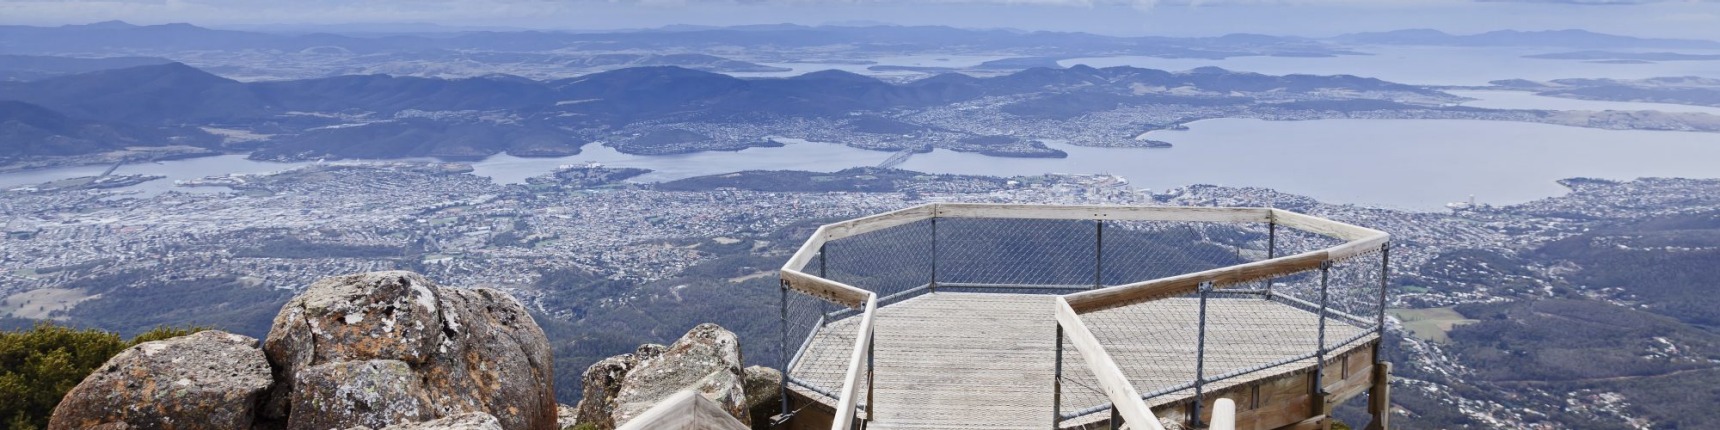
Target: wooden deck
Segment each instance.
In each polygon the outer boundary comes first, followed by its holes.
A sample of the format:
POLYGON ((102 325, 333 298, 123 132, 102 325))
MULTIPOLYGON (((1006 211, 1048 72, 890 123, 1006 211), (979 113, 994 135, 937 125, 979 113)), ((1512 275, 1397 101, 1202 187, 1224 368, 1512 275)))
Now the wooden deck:
MULTIPOLYGON (((869 429, 1048 429, 1052 422, 1056 324, 1052 318, 1054 295, 937 292, 880 307, 876 316, 876 416, 869 429)), ((1142 394, 1192 381, 1194 373, 1198 300, 1168 299, 1082 315, 1096 335, 1142 394)), ((1313 352, 1318 331, 1315 314, 1259 298, 1209 299, 1206 376, 1213 377, 1227 372, 1313 352)), ((818 333, 790 375, 828 392, 838 392, 858 320, 850 318, 829 324, 818 333)), ((1071 350, 1065 354, 1063 404, 1064 413, 1106 404, 1086 367, 1071 350)), ((1327 342, 1337 347, 1334 355, 1369 344, 1375 337, 1355 327, 1328 318, 1327 342), (1353 337, 1355 341, 1339 347, 1336 343, 1353 337)), ((1310 369, 1314 360, 1306 359, 1208 385, 1206 392, 1310 369)), ((1192 389, 1153 398, 1148 405, 1157 407, 1190 399, 1192 389)), ((798 394, 829 406, 835 401, 812 390, 794 387, 798 394)), ((1075 421, 1091 421, 1106 418, 1102 412, 1075 421)))

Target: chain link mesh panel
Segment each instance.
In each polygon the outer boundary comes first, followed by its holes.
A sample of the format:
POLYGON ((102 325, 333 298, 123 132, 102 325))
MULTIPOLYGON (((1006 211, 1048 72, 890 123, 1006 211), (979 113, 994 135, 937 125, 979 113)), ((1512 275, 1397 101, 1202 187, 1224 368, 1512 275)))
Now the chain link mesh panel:
POLYGON ((1383 252, 1373 251, 1334 262, 1328 274, 1327 305, 1331 315, 1328 322, 1328 328, 1332 329, 1327 338, 1327 349, 1340 349, 1358 340, 1366 332, 1374 331, 1378 326, 1378 318, 1383 309, 1381 298, 1383 252))
POLYGON ((937 222, 937 274, 939 284, 1003 286, 1089 286, 1093 284, 1097 249, 1095 240, 1097 229, 1095 221, 1070 220, 941 218, 937 222))
POLYGON ((821 299, 789 289, 784 303, 786 330, 784 336, 785 350, 788 354, 788 362, 784 367, 786 379, 815 394, 825 395, 839 391, 845 367, 833 364, 844 363, 852 347, 853 335, 851 331, 846 331, 830 328, 834 323, 839 324, 847 321, 830 321, 826 316, 839 307, 821 299))
POLYGON ((933 222, 929 219, 830 241, 823 246, 822 260, 816 259, 807 265, 808 272, 835 281, 876 293, 882 299, 929 284, 932 280, 933 248, 933 222))
POLYGON ((1080 315, 1083 320, 1138 392, 1148 399, 1148 404, 1152 405, 1155 399, 1180 397, 1192 394, 1192 382, 1195 378, 1195 370, 1198 328, 1198 302, 1193 294, 1184 294, 1080 315))
POLYGON ((1061 354, 1060 358, 1061 374, 1057 388, 1059 397, 1057 402, 1058 428, 1081 428, 1085 425, 1109 419, 1109 400, 1100 386, 1094 374, 1068 337, 1064 335, 1060 346, 1061 354))
POLYGON ((1103 285, 1119 285, 1196 272, 1266 259, 1267 232, 1264 225, 1176 222, 1132 221, 1104 221, 1101 241, 1101 280, 1103 285))
POLYGON ((1345 240, 1333 237, 1295 229, 1283 226, 1268 226, 1272 231, 1271 239, 1274 250, 1274 256, 1279 257, 1290 256, 1312 251, 1322 250, 1343 244, 1345 240))

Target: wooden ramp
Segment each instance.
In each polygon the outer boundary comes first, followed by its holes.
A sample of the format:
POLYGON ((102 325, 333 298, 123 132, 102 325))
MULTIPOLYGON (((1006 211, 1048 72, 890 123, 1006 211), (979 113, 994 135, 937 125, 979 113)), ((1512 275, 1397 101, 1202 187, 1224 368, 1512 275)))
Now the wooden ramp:
MULTIPOLYGON (((874 416, 870 429, 1047 429, 1052 427, 1056 328, 1052 295, 936 292, 879 307, 876 315, 874 416)), ((1193 379, 1195 343, 1193 329, 1198 310, 1192 299, 1168 299, 1152 306, 1139 306, 1092 314, 1089 323, 1136 385, 1184 383, 1193 379), (1106 339, 1109 332, 1133 337, 1106 339)), ((1214 376, 1226 369, 1311 352, 1317 335, 1315 314, 1263 299, 1228 299, 1226 312, 1239 317, 1209 318, 1209 333, 1230 333, 1222 343, 1208 342, 1208 376, 1214 376)), ((859 318, 848 318, 830 324, 818 332, 791 374, 819 390, 790 386, 800 395, 830 406, 836 401, 816 391, 838 392, 859 318)), ((1098 392, 1089 372, 1072 351, 1065 351, 1063 409, 1067 411, 1108 404, 1098 392)), ((1209 386, 1212 390, 1312 367, 1312 358, 1283 365, 1209 386)), ((1327 337, 1333 342, 1361 335, 1361 329, 1342 324, 1328 324, 1327 337)), ((1192 397, 1192 390, 1156 398, 1151 403, 1161 405, 1192 397)), ((1104 419, 1103 412, 1076 422, 1104 419)), ((1137 386, 1144 394, 1159 387, 1137 386)), ((1344 347, 1365 344, 1365 338, 1344 347)))

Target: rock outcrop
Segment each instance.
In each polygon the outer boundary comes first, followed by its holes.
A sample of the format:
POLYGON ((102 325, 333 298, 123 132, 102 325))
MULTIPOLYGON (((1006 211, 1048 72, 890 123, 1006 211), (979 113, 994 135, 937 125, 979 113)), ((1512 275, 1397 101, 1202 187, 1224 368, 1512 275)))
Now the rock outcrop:
POLYGON ((482 413, 467 413, 420 423, 403 424, 387 427, 380 430, 500 430, 504 429, 496 417, 482 413))
POLYGON ((419 275, 408 272, 379 272, 330 278, 317 282, 282 308, 261 348, 256 339, 214 331, 138 345, 117 355, 70 393, 54 412, 50 429, 126 428, 319 430, 360 428, 553 430, 558 428, 553 386, 553 362, 545 335, 517 300, 495 290, 442 288, 419 275))
POLYGON ((645 361, 660 356, 667 347, 659 344, 644 344, 637 348, 635 352, 606 358, 588 367, 582 378, 582 393, 581 400, 575 409, 578 417, 577 422, 599 429, 612 429, 618 426, 613 417, 615 409, 615 399, 619 396, 622 385, 628 373, 645 361))
POLYGON ((435 418, 431 411, 429 398, 412 369, 404 362, 396 360, 367 360, 338 362, 314 366, 297 372, 290 406, 289 428, 312 429, 344 428, 353 426, 384 427, 395 423, 424 421, 435 418))
POLYGON ((760 366, 752 366, 744 369, 744 390, 746 394, 745 408, 755 411, 764 408, 781 407, 775 404, 781 397, 782 373, 776 369, 760 366))
POLYGON ((634 353, 608 358, 590 367, 584 376, 584 397, 578 406, 580 426, 589 425, 597 429, 612 429, 643 413, 663 399, 690 387, 742 422, 750 424, 751 420, 747 400, 744 372, 737 338, 733 333, 713 324, 701 324, 669 346, 643 345, 634 353))
POLYGON ((492 414, 505 429, 557 429, 553 391, 553 362, 545 335, 517 301, 495 290, 441 288, 420 275, 408 272, 376 272, 320 280, 285 306, 275 320, 264 347, 279 382, 263 411, 269 419, 285 419, 289 430, 375 425, 378 419, 442 418, 472 412, 492 414), (367 401, 341 394, 368 391, 388 393, 373 399, 386 409, 338 417, 320 411, 307 413, 296 410, 332 396, 354 408, 367 401), (325 367, 343 363, 361 364, 325 367))
POLYGON ((272 384, 268 363, 254 338, 217 331, 205 331, 190 335, 139 344, 123 351, 109 360, 68 393, 54 411, 48 428, 52 430, 102 428, 246 429, 252 427, 256 405, 272 384))
POLYGON ((554 403, 553 362, 546 337, 521 304, 506 294, 486 289, 441 288, 418 274, 395 271, 342 276, 321 280, 287 303, 274 320, 266 341, 214 330, 137 345, 118 354, 66 395, 53 414, 49 429, 215 429, 552 430, 566 424, 571 411, 580 427, 612 429, 647 412, 665 399, 690 389, 722 410, 706 409, 714 417, 725 413, 750 426, 752 409, 774 403, 783 376, 772 368, 743 368, 737 336, 714 324, 701 324, 670 345, 645 344, 633 352, 594 363, 584 375, 584 398, 575 409, 554 403))

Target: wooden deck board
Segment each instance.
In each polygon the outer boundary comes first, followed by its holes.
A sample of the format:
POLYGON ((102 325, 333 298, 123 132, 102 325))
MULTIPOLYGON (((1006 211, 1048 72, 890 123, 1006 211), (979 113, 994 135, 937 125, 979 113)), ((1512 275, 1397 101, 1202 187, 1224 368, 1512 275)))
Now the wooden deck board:
MULTIPOLYGON (((920 296, 879 308, 876 318, 876 419, 869 425, 875 429, 968 428, 1003 429, 1043 429, 1051 427, 1055 352, 1054 295, 938 292, 920 296)), ((1168 299, 1092 313, 1081 316, 1142 394, 1193 380, 1199 301, 1191 299, 1168 299)), ((1256 298, 1208 300, 1207 377, 1315 351, 1317 319, 1312 313, 1256 298)), ((791 376, 831 392, 838 391, 859 318, 847 318, 821 328, 791 376)), ((1067 412, 1108 403, 1092 382, 1091 374, 1072 351, 1065 351, 1063 409, 1067 412)), ((1310 358, 1209 385, 1209 391, 1313 366, 1310 358)), ((1331 345, 1361 333, 1361 329, 1328 318, 1327 342, 1331 345)), ((1150 400, 1150 406, 1189 398, 1193 391, 1186 390, 1150 400)), ((828 398, 812 395, 813 399, 833 404, 828 398)))

